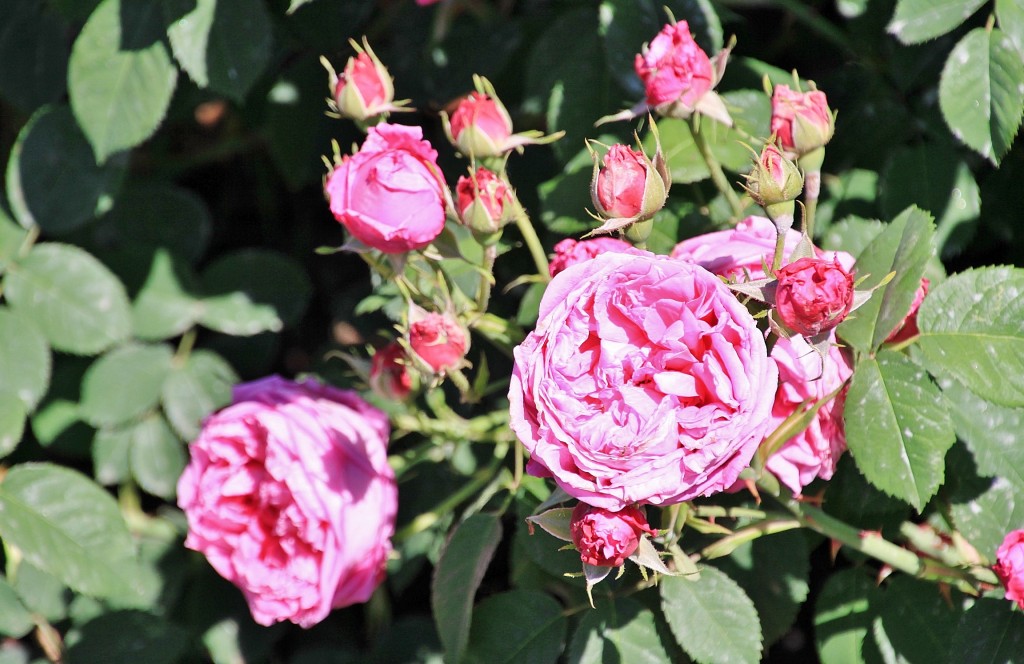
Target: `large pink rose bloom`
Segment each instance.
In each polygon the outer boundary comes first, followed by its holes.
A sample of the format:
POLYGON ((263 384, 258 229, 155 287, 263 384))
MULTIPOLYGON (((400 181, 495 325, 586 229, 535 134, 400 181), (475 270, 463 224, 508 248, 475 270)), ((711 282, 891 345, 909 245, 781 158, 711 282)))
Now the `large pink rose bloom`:
MULTIPOLYGON (((779 367, 779 384, 772 411, 769 431, 774 430, 788 417, 804 404, 811 406, 841 386, 852 374, 852 368, 841 350, 834 345, 823 358, 800 337, 778 339, 770 354, 779 367)), ((814 478, 828 479, 832 477, 839 459, 846 449, 846 442, 843 418, 845 395, 845 391, 821 407, 815 418, 805 430, 787 441, 767 460, 766 467, 797 496, 814 478)))
POLYGON ((385 415, 362 400, 355 392, 322 385, 310 380, 298 384, 275 376, 235 386, 233 404, 208 418, 197 440, 190 446, 191 460, 178 482, 178 502, 188 518, 189 530, 185 545, 204 554, 214 568, 243 591, 255 621, 266 626, 286 619, 307 628, 321 621, 332 609, 367 600, 383 579, 397 507, 396 484, 386 454, 389 426, 385 415))
POLYGON ((332 213, 358 240, 371 247, 386 253, 402 253, 425 247, 441 233, 445 222, 445 183, 436 162, 437 153, 423 137, 419 127, 383 123, 371 128, 359 152, 345 157, 327 178, 325 189, 332 213))
POLYGON ((777 367, 768 357, 764 339, 748 311, 716 276, 691 263, 632 249, 625 252, 610 252, 570 267, 552 279, 542 299, 537 328, 514 350, 515 363, 509 392, 512 428, 531 454, 530 473, 553 478, 567 493, 595 507, 618 511, 633 503, 672 504, 728 489, 751 458, 765 434, 777 382, 777 367))

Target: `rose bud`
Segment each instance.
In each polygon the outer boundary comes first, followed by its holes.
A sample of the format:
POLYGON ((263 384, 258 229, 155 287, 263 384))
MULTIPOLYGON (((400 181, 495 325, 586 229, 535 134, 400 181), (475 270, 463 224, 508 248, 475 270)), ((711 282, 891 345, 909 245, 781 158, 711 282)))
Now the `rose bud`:
POLYGON ((391 112, 411 110, 400 107, 407 101, 395 102, 393 81, 386 68, 372 50, 365 38, 361 46, 351 39, 350 43, 357 53, 348 60, 344 69, 339 77, 325 58, 320 60, 328 70, 333 99, 328 101, 332 110, 340 116, 362 122, 370 120, 391 112))
POLYGON ((852 307, 854 294, 854 276, 845 270, 835 258, 831 261, 815 258, 801 258, 782 267, 777 271, 776 310, 781 321, 791 330, 806 337, 813 337, 838 325, 849 313, 852 307))
POLYGON ((369 382, 371 389, 382 398, 403 401, 412 390, 412 378, 405 363, 405 352, 402 346, 395 341, 374 352, 371 360, 369 382))
POLYGON ((617 512, 592 506, 581 502, 574 509, 571 516, 570 530, 573 542, 585 564, 606 567, 618 567, 637 550, 642 533, 653 535, 657 532, 650 528, 642 511, 634 506, 628 506, 617 512))
POLYGON ((479 76, 474 76, 476 91, 460 100, 450 118, 447 112, 442 112, 442 120, 445 131, 451 143, 463 154, 473 158, 497 157, 530 144, 545 144, 561 138, 563 131, 546 137, 539 130, 512 134, 513 125, 511 117, 488 80, 479 76))
POLYGON ((462 362, 468 348, 468 335, 459 323, 449 316, 439 313, 414 313, 410 318, 408 341, 415 360, 437 375, 458 368, 462 362))
POLYGON ((445 223, 448 191, 436 161, 437 153, 423 137, 419 127, 383 123, 370 129, 364 143, 354 155, 344 157, 325 180, 325 191, 331 211, 354 237, 368 246, 386 253, 403 253, 425 247, 441 233, 445 223))
POLYGON ((612 146, 603 158, 603 167, 599 167, 595 159, 596 173, 591 186, 592 202, 604 218, 625 218, 639 220, 649 218, 664 206, 669 185, 650 159, 641 151, 619 144, 612 146))
POLYGON ((778 136, 782 147, 787 151, 801 156, 827 144, 834 133, 835 116, 828 106, 825 93, 815 89, 805 92, 790 89, 787 85, 777 85, 773 90, 772 99, 771 132, 778 136))
POLYGON ((489 234, 497 231, 514 218, 516 207, 512 192, 504 180, 485 168, 479 168, 472 175, 460 177, 456 187, 457 209, 461 223, 479 233, 489 234))
POLYGON ((602 253, 610 251, 622 251, 631 249, 633 245, 621 239, 609 237, 601 237, 580 241, 568 237, 555 245, 554 254, 549 264, 550 276, 554 277, 572 265, 591 259, 602 253))
POLYGON ((774 143, 767 142, 758 156, 750 173, 744 175, 747 183, 744 187, 756 203, 762 207, 775 224, 780 234, 792 228, 795 205, 794 201, 803 190, 803 178, 797 165, 785 157, 774 143))
POLYGON ((1015 602, 1020 608, 1024 610, 1024 529, 1019 529, 1008 533, 996 553, 997 562, 993 569, 1005 588, 1005 598, 1015 602))
POLYGON ((930 281, 923 277, 916 292, 910 309, 902 322, 894 330, 886 340, 889 343, 900 343, 919 335, 919 330, 917 324, 917 313, 921 304, 929 291, 930 285, 930 281))

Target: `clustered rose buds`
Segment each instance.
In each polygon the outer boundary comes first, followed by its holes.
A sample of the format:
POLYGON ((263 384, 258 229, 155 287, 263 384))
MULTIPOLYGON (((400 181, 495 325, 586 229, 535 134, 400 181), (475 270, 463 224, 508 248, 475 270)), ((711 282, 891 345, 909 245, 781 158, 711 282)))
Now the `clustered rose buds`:
POLYGON ((371 128, 361 148, 353 155, 343 157, 326 179, 325 190, 332 213, 355 238, 368 246, 386 253, 402 253, 425 247, 442 232, 446 216, 447 187, 437 163, 437 153, 423 137, 421 128, 383 123, 371 128))
POLYGON ((387 459, 388 417, 352 392, 309 381, 293 382, 274 376, 234 387, 233 404, 207 418, 199 436, 188 448, 192 459, 177 482, 178 503, 187 517, 189 529, 184 546, 202 552, 216 571, 243 590, 255 621, 266 626, 285 619, 307 628, 322 620, 332 609, 366 601, 384 578, 397 508, 395 477, 387 459))
POLYGON ((854 278, 834 257, 832 261, 815 258, 801 258, 780 268, 776 274, 778 281, 775 304, 779 319, 791 330, 806 337, 814 337, 835 327, 850 313, 853 304, 854 290, 854 278))
POLYGON ((459 323, 449 315, 433 312, 428 313, 414 312, 410 317, 408 342, 415 359, 436 375, 459 368, 468 348, 468 335, 459 323))
POLYGON ((994 571, 1005 588, 1005 598, 1016 603, 1020 608, 1024 610, 1024 529, 1019 529, 1008 533, 997 550, 996 555, 997 562, 994 566, 994 571))
POLYGON ((642 511, 635 506, 628 506, 616 512, 592 506, 581 502, 574 508, 571 516, 570 529, 573 544, 579 552, 583 563, 594 566, 615 567, 622 565, 638 548, 640 537, 645 533, 652 535, 657 534, 649 525, 642 511))
POLYGON ((777 136, 782 147, 797 156, 801 156, 826 145, 830 140, 834 132, 835 116, 829 108, 825 93, 815 89, 804 92, 793 90, 786 85, 782 84, 774 86, 771 102, 772 108, 771 123, 770 127, 773 134, 777 136))

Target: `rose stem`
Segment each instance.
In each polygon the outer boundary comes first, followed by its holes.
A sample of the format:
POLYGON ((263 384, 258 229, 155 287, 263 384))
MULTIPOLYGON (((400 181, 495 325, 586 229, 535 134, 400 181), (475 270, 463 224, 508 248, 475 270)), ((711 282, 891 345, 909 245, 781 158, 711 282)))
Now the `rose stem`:
POLYGON ((688 120, 694 142, 710 172, 713 182, 725 197, 737 220, 742 216, 744 209, 735 191, 729 182, 717 159, 713 155, 707 142, 700 129, 696 113, 688 120))
POLYGON ((534 261, 538 274, 544 282, 550 281, 550 275, 548 259, 542 245, 530 220, 525 211, 520 210, 515 219, 516 225, 520 231, 534 261))

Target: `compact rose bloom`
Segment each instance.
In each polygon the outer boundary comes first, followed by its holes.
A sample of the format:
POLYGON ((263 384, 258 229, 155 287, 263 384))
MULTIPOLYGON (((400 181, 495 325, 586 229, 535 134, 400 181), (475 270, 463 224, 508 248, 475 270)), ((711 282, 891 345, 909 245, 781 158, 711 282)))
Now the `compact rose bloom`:
POLYGON ((655 535, 656 531, 651 529, 642 511, 634 506, 628 506, 617 512, 595 507, 581 502, 574 509, 571 516, 570 529, 573 543, 579 552, 583 563, 595 566, 619 567, 638 549, 639 539, 644 533, 655 535))
POLYGON ((790 89, 787 85, 776 85, 774 89, 771 102, 772 110, 770 129, 777 136, 783 148, 798 155, 803 155, 827 144, 833 135, 835 118, 828 106, 826 95, 817 89, 804 92, 790 89))
POLYGON ((776 311, 781 321, 791 330, 804 336, 812 337, 835 327, 848 315, 852 307, 854 294, 854 278, 835 258, 831 261, 817 258, 801 258, 780 268, 777 273, 778 285, 776 291, 776 311))
POLYGON ((408 396, 412 388, 412 379, 405 362, 405 351, 399 343, 393 342, 374 352, 371 361, 369 380, 370 387, 377 394, 388 399, 403 400, 408 396))
POLYGON ((543 297, 536 329, 514 351, 514 366, 509 393, 512 428, 531 455, 528 471, 537 476, 552 477, 565 492, 596 507, 617 511, 635 503, 669 505, 730 488, 765 436, 777 383, 777 368, 768 356, 764 338, 751 315, 718 277, 691 263, 632 249, 622 252, 607 252, 566 269, 551 280, 543 297))
POLYGON ((410 322, 409 329, 409 344, 414 354, 435 373, 440 373, 457 368, 465 356, 468 346, 466 333, 460 324, 449 316, 444 314, 431 312, 421 316, 410 322))
POLYGON ((484 168, 479 168, 471 177, 461 176, 456 187, 457 208, 461 222, 468 227, 481 233, 494 233, 511 219, 515 204, 512 198, 512 193, 506 182, 491 171, 484 168))
POLYGON ((385 415, 362 400, 355 392, 322 385, 314 381, 294 382, 274 376, 234 387, 233 404, 210 416, 190 450, 191 460, 178 482, 178 503, 187 516, 189 528, 185 546, 203 553, 216 571, 243 590, 255 621, 265 626, 285 619, 307 628, 323 620, 332 609, 366 601, 383 579, 398 502, 394 474, 387 461, 388 422, 385 415))
POLYGON ((632 244, 620 239, 608 237, 597 238, 579 241, 569 238, 560 241, 554 247, 554 255, 549 264, 550 276, 555 276, 570 266, 586 260, 589 260, 602 253, 610 251, 620 251, 632 249, 632 244))
POLYGON ((1005 598, 1015 602, 1020 608, 1024 610, 1024 529, 1018 529, 1007 534, 997 551, 996 556, 997 562, 994 566, 994 570, 1005 588, 1005 598))
POLYGON ((437 165, 437 153, 423 137, 419 127, 383 123, 371 128, 360 150, 353 155, 344 157, 326 179, 325 190, 332 213, 358 240, 371 247, 386 253, 402 253, 425 247, 441 233, 445 220, 447 186, 437 165))
POLYGON ((902 322, 898 325, 886 340, 889 343, 900 343, 918 335, 919 331, 917 324, 917 314, 922 302, 929 292, 930 284, 930 280, 926 278, 922 278, 909 311, 902 322))
POLYGON ((634 66, 645 87, 647 103, 654 108, 675 103, 692 110, 698 102, 716 83, 716 74, 710 58, 695 42, 686 21, 666 25, 641 53, 636 55, 634 66))

